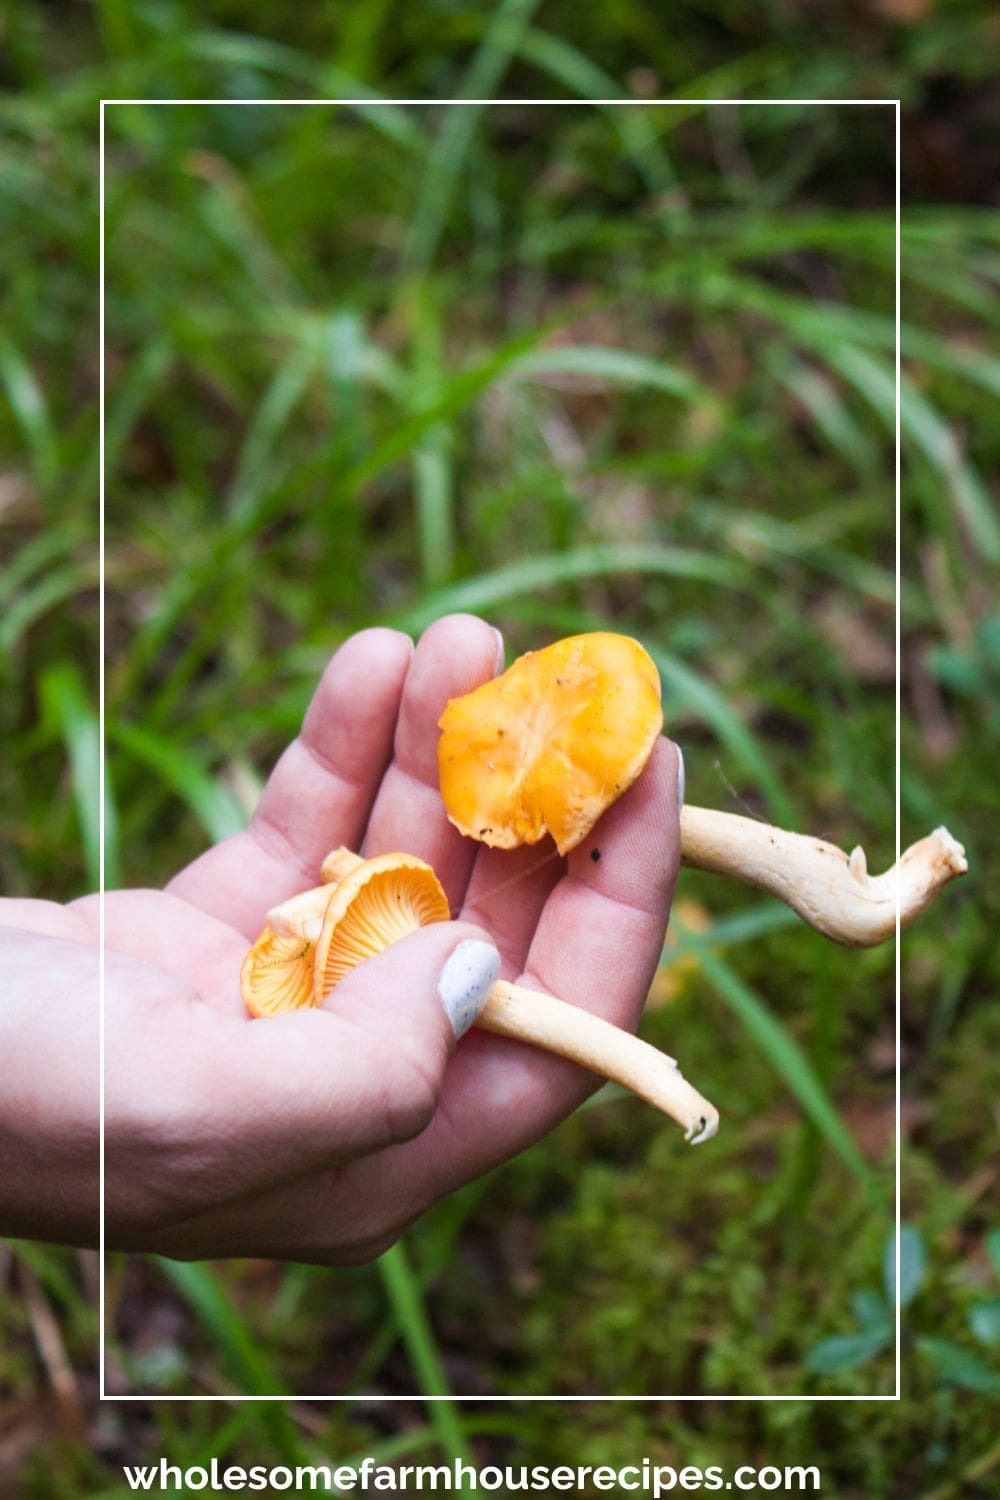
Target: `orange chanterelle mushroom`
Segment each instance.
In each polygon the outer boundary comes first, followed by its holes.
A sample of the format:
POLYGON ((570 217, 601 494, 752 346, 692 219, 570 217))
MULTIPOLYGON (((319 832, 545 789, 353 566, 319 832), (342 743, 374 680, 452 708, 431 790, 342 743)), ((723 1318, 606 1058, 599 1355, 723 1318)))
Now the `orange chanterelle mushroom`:
MULTIPOLYGON (((241 974, 241 989, 248 1008, 257 1017, 326 1004, 337 986, 350 970, 417 928, 449 917, 447 898, 433 870, 421 860, 407 854, 390 854, 366 860, 344 848, 329 854, 322 867, 323 884, 284 903, 267 914, 267 925, 247 956, 241 974)), ((718 1111, 687 1082, 673 1060, 627 1032, 553 997, 500 981, 494 987, 476 1024, 485 1030, 555 1052, 632 1090, 682 1125, 689 1141, 707 1140, 718 1128, 718 1111)))
MULTIPOLYGON (((602 813, 640 775, 662 726, 659 680, 655 665, 642 646, 627 636, 598 632, 570 637, 519 658, 506 672, 467 695, 449 701, 440 720, 439 767, 441 793, 449 818, 463 833, 489 845, 506 848, 535 843, 550 832, 561 855, 571 851, 586 837, 602 813)), ((944 884, 967 869, 963 847, 942 827, 906 850, 897 865, 878 877, 868 877, 864 852, 856 847, 850 855, 820 839, 788 832, 748 818, 687 805, 680 815, 682 863, 737 878, 782 898, 818 931, 847 946, 871 946, 894 935, 897 918, 904 928, 927 907, 944 884)))
POLYGON ((503 675, 461 698, 450 700, 440 720, 439 765, 441 793, 451 821, 464 833, 492 846, 504 848, 536 843, 549 831, 562 855, 584 839, 603 810, 633 782, 643 769, 662 726, 659 675, 644 647, 628 637, 604 632, 571 637, 521 657, 503 675))
POLYGON ((266 926, 247 954, 242 966, 240 979, 241 991, 248 1008, 254 1016, 272 1015, 312 1006, 313 1000, 314 944, 306 938, 276 933, 271 926, 266 926))

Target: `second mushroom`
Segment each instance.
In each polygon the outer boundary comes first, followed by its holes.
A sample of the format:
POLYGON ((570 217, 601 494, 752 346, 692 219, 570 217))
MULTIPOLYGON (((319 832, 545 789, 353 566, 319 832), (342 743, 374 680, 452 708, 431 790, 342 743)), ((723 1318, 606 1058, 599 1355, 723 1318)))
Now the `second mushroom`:
MULTIPOLYGON (((256 1017, 325 1004, 338 983, 357 965, 427 923, 447 920, 451 914, 445 894, 431 866, 409 854, 389 854, 366 860, 348 850, 340 848, 327 857, 320 872, 323 884, 275 907, 267 914, 267 924, 247 955, 241 973, 241 989, 248 1008, 256 1017)), ((549 995, 498 980, 476 1024, 484 1030, 552 1051, 632 1091, 679 1123, 692 1144, 708 1139, 718 1128, 718 1111, 687 1082, 674 1059, 599 1017, 549 995)))
MULTIPOLYGON (((654 662, 638 641, 612 632, 594 632, 572 636, 520 657, 504 673, 470 693, 450 701, 440 719, 439 762, 441 794, 450 820, 462 833, 488 845, 504 848, 536 843, 549 832, 562 856, 581 843, 604 811, 640 774, 663 727, 659 676, 654 662)), ((950 880, 968 870, 963 847, 945 828, 938 828, 906 850, 892 869, 871 878, 860 846, 849 855, 828 842, 726 812, 686 805, 680 816, 681 858, 684 865, 730 876, 780 897, 817 931, 848 947, 879 945, 916 919, 950 880)))

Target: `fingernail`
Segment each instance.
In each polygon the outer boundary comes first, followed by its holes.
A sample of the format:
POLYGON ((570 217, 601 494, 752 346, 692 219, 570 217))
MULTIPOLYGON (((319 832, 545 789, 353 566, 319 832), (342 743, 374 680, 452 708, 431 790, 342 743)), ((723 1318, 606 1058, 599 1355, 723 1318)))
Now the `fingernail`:
POLYGON ((505 668, 505 646, 503 636, 498 628, 492 626, 496 639, 497 646, 496 663, 495 670, 497 674, 502 673, 505 668))
POLYGON ((437 983, 437 995, 457 1037, 461 1037, 477 1019, 500 973, 500 957, 496 948, 488 942, 470 939, 460 942, 446 961, 437 983))
POLYGON ((678 813, 684 808, 686 784, 684 755, 679 745, 675 745, 678 757, 677 784, 677 791, 678 813))

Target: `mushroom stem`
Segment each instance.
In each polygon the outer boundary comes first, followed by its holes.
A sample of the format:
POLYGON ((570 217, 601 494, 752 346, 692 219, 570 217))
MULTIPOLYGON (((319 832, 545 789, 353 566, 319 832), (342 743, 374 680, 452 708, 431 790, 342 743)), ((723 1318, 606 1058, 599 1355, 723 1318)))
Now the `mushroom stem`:
POLYGON ((500 981, 494 987, 476 1023, 484 1030, 552 1051, 604 1077, 621 1084, 675 1120, 685 1130, 685 1138, 695 1144, 715 1136, 719 1121, 718 1111, 685 1080, 675 1060, 635 1036, 590 1013, 551 996, 500 981))
POLYGON ((790 832, 745 817, 687 805, 681 813, 681 860, 687 866, 737 878, 783 899, 812 927, 837 942, 850 947, 871 947, 895 934, 897 899, 903 929, 922 913, 951 879, 968 871, 964 847, 942 826, 907 849, 897 864, 876 877, 868 877, 864 852, 858 847, 848 856, 839 848, 820 839, 790 832))

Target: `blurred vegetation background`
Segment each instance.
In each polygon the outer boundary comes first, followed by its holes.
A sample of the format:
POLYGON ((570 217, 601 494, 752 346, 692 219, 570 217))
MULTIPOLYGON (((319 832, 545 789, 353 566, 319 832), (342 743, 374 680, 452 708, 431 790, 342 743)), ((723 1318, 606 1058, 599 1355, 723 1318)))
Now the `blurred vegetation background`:
POLYGON ((665 1463, 814 1462, 845 1497, 993 1493, 1000 1364, 996 731, 1000 722, 997 285, 1000 269, 995 8, 983 3, 699 5, 670 12, 643 0, 408 7, 391 0, 295 8, 243 0, 23 4, 3 10, 0 335, 0 889, 68 899, 97 883, 98 98, 370 98, 366 107, 111 106, 106 113, 108 883, 154 883, 244 819, 332 649, 359 625, 385 620, 415 632, 450 608, 481 612, 504 627, 510 655, 576 629, 609 624, 641 637, 661 667, 669 728, 685 749, 691 801, 760 814, 891 861, 894 841, 894 115, 889 107, 648 105, 646 99, 901 97, 903 104, 903 844, 942 820, 969 845, 973 872, 905 940, 903 989, 904 1404, 713 1403, 717 1394, 887 1394, 894 1386, 885 1255, 893 1219, 893 953, 841 953, 769 902, 685 872, 643 1033, 680 1056, 726 1117, 713 1146, 691 1154, 641 1105, 604 1093, 535 1150, 435 1209, 380 1265, 339 1273, 255 1262, 194 1266, 113 1257, 108 1269, 110 1391, 352 1393, 351 1403, 97 1405, 95 1257, 26 1243, 0 1248, 0 1489, 37 1496, 119 1495, 121 1462, 402 1457, 665 1463), (497 1405, 491 1395, 701 1394, 699 1403, 497 1405), (378 1396, 452 1392, 481 1401, 379 1404, 378 1396), (505 105, 406 107, 390 100, 493 97, 505 105))

